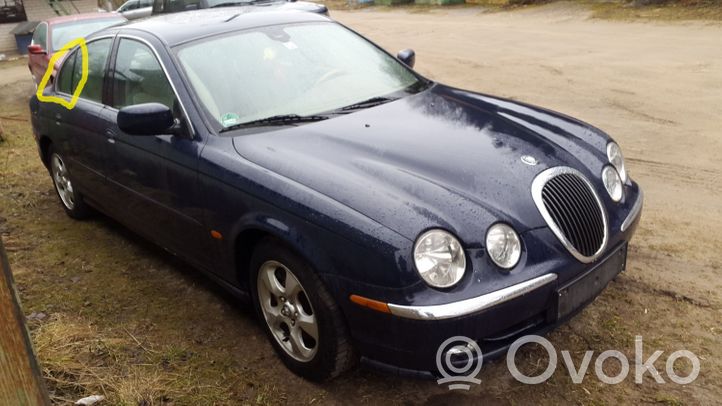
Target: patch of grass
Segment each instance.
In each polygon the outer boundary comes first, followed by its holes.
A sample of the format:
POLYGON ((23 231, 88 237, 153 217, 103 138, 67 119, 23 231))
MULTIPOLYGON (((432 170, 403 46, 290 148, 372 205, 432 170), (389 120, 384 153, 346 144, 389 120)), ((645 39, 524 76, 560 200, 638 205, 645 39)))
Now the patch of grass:
POLYGON ((180 356, 173 344, 157 350, 143 345, 133 336, 120 330, 102 330, 78 318, 74 319, 66 316, 56 316, 46 323, 38 326, 33 335, 38 357, 42 360, 43 371, 54 401, 65 402, 91 394, 103 394, 111 404, 129 404, 160 405, 179 401, 185 404, 213 404, 228 398, 226 385, 201 383, 192 372, 194 365, 187 358, 180 356), (153 359, 163 353, 174 354, 158 362, 153 359))
MULTIPOLYGON (((261 332, 249 312, 196 272, 102 215, 80 222, 70 219, 62 212, 49 177, 37 154, 24 97, 18 97, 15 102, 3 104, 1 116, 5 131, 5 141, 0 143, 0 234, 5 242, 25 313, 39 312, 46 315, 42 320, 32 319, 28 325, 53 403, 70 404, 82 397, 98 394, 106 396, 110 405, 202 405, 247 403, 276 404, 288 394, 257 372, 279 363, 268 344, 255 336, 261 332), (252 360, 266 360, 251 369, 252 360), (244 340, 247 349, 237 347, 244 340)), ((4 97, 10 85, 1 88, 4 97)))
POLYGON ((586 2, 592 9, 594 18, 618 20, 633 20, 637 19, 670 21, 681 20, 705 20, 718 21, 722 20, 722 1, 718 0, 634 0, 632 1, 598 1, 586 2))
POLYGON ((670 406, 683 406, 684 404, 682 401, 677 398, 673 396, 661 393, 655 397, 655 402, 665 405, 670 406))

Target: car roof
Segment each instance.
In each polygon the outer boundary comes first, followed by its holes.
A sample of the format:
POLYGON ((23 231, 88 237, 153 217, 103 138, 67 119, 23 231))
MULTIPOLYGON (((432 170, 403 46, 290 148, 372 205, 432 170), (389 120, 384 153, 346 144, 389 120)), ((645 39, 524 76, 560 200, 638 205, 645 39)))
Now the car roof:
POLYGON ((69 15, 50 18, 45 21, 50 25, 69 22, 73 21, 88 20, 118 19, 126 19, 121 14, 113 13, 103 13, 95 12, 93 13, 87 13, 73 14, 69 15))
POLYGON ((101 31, 104 32, 125 32, 137 30, 147 32, 154 35, 169 46, 173 46, 196 39, 239 30, 264 26, 294 23, 331 21, 330 19, 320 14, 304 11, 284 8, 284 4, 274 5, 213 8, 158 15, 101 31))

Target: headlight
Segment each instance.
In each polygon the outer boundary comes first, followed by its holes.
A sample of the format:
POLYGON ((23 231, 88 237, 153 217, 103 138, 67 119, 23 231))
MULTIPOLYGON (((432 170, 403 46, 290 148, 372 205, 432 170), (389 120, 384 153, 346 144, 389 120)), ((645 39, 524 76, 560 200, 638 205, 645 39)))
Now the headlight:
POLYGON ((627 183, 627 174, 625 166, 624 158, 620 147, 615 142, 610 142, 607 146, 607 156, 609 161, 614 167, 618 173, 621 179, 622 183, 627 183))
POLYGON ((512 227, 501 222, 490 227, 486 236, 486 248, 492 260, 500 267, 506 269, 513 268, 519 261, 521 254, 521 243, 519 237, 512 227))
POLYGON ((623 193, 623 186, 621 178, 619 174, 615 168, 608 165, 603 168, 602 174, 602 178, 604 185, 606 189, 613 201, 617 202, 621 200, 623 193))
POLYGON ((445 231, 436 229, 428 231, 422 234, 417 240, 414 247, 414 259, 417 270, 426 283, 433 287, 442 288, 451 287, 460 281, 464 274, 466 267, 466 261, 464 252, 462 247, 458 240, 451 234, 445 231))

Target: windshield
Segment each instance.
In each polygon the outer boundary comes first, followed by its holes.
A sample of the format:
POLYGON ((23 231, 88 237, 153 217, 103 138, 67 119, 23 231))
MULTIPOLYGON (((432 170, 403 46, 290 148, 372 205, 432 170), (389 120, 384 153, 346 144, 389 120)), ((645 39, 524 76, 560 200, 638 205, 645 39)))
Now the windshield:
POLYGON ((307 116, 337 110, 357 103, 417 87, 422 82, 406 66, 357 35, 335 23, 322 22, 266 27, 233 33, 190 44, 179 50, 177 55, 196 95, 214 120, 224 128, 276 116, 290 115, 307 116))
POLYGON ((102 29, 125 22, 125 18, 107 18, 99 20, 81 20, 57 24, 52 25, 52 51, 58 51, 67 43, 77 38, 86 36, 102 29))

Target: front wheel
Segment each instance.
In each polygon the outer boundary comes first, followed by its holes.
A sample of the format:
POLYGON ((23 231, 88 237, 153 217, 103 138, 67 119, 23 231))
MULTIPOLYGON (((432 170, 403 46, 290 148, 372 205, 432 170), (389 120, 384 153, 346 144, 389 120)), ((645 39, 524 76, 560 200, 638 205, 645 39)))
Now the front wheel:
POLYGON ((89 209, 82 199, 82 196, 74 186, 68 169, 65 161, 61 154, 51 147, 49 152, 50 158, 50 172, 57 194, 66 213, 71 217, 77 219, 86 218, 89 214, 89 209))
POLYGON ((255 308, 276 351, 287 367, 300 376, 315 381, 323 381, 337 376, 352 367, 356 361, 356 356, 339 309, 320 279, 308 264, 295 254, 280 244, 269 241, 264 241, 256 247, 251 263, 252 268, 251 283, 255 308))

